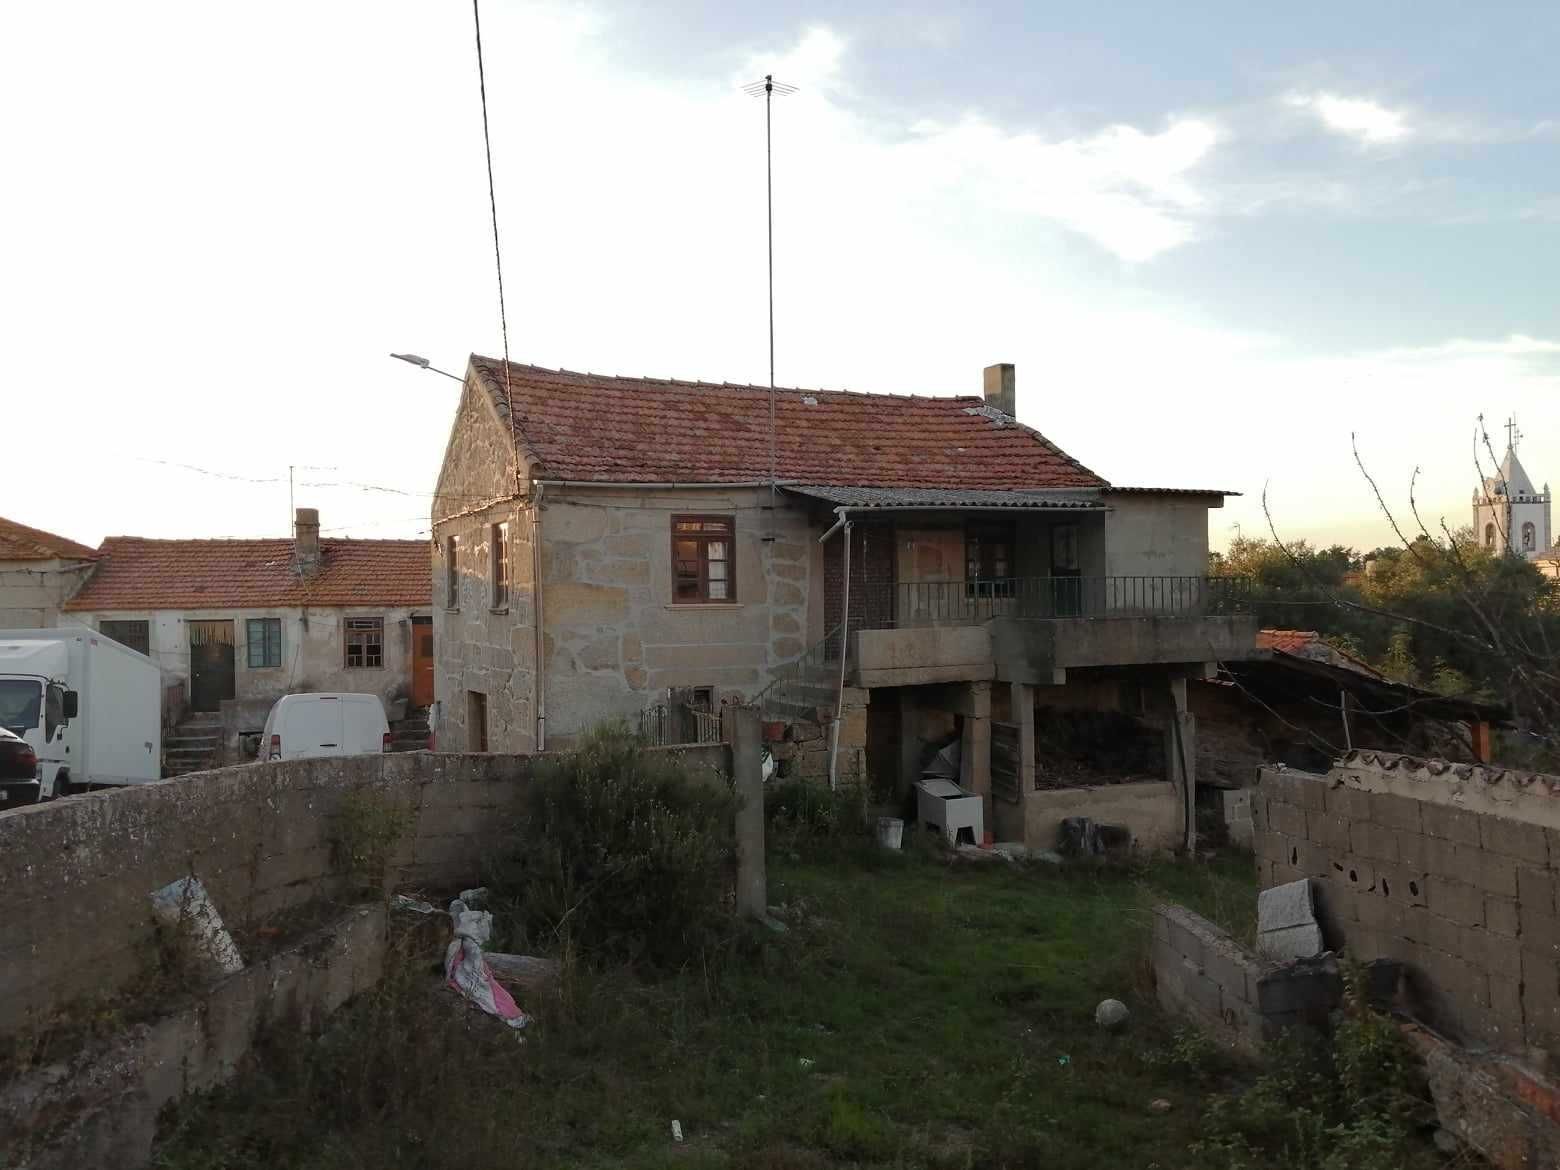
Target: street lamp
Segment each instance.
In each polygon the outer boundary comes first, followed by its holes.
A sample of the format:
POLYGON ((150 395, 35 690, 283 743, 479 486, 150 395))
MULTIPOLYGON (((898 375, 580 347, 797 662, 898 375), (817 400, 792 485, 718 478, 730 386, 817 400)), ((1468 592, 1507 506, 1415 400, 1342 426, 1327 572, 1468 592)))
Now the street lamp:
POLYGON ((403 361, 418 367, 444 376, 463 383, 465 379, 458 375, 432 366, 430 360, 417 354, 403 353, 390 353, 391 358, 403 361))

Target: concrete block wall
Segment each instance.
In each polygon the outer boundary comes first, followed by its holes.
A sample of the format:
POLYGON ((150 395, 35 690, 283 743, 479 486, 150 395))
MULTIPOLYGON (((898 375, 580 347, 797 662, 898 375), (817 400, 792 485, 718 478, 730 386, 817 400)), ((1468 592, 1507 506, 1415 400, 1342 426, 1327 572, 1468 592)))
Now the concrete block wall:
POLYGON ((1262 972, 1258 961, 1223 930, 1183 906, 1163 903, 1154 908, 1151 956, 1158 999, 1167 1012, 1189 1018, 1204 1032, 1221 1043, 1250 1055, 1260 1050, 1263 1040, 1263 1020, 1258 1008, 1258 986, 1262 972))
POLYGON ((147 893, 192 872, 206 885, 225 920, 240 930, 310 901, 346 896, 344 869, 334 854, 342 798, 352 790, 371 786, 409 807, 414 821, 392 862, 395 880, 439 889, 477 878, 483 856, 500 845, 533 761, 525 757, 409 753, 247 765, 27 807, 0 816, 0 881, 9 903, 0 928, 0 1036, 26 1027, 73 1000, 113 993, 135 981, 151 958, 154 933, 147 893))
POLYGON ((1361 960, 1389 958, 1403 962, 1411 1004, 1429 1024, 1463 1042, 1517 1055, 1537 1049, 1560 1056, 1560 778, 1526 775, 1381 753, 1354 752, 1324 776, 1265 768, 1252 795, 1255 854, 1263 887, 1309 876, 1315 883, 1318 913, 1328 945, 1361 960))

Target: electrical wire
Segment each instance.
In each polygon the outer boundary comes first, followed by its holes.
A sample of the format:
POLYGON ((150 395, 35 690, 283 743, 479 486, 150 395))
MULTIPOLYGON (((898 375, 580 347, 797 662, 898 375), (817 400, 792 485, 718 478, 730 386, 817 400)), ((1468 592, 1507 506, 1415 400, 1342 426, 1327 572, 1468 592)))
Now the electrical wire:
POLYGON ((487 177, 490 200, 490 210, 493 234, 504 367, 505 399, 511 433, 511 446, 516 452, 515 470, 516 494, 521 492, 521 477, 516 430, 515 406, 510 383, 510 355, 503 281, 501 252, 485 81, 485 73, 481 37, 479 0, 473 0, 476 51, 479 74, 479 84, 487 177))

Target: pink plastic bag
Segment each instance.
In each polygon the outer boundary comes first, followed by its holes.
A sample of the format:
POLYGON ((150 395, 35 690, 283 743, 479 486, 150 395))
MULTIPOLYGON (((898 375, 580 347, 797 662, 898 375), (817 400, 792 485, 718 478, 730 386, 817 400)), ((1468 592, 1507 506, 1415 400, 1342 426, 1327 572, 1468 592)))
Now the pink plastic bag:
POLYGON ((460 899, 451 902, 450 911, 455 936, 447 948, 445 967, 447 985, 487 1013, 498 1017, 513 1029, 523 1029, 531 1019, 516 1003, 508 991, 496 981, 483 956, 483 945, 491 937, 492 919, 490 912, 470 910, 460 899))

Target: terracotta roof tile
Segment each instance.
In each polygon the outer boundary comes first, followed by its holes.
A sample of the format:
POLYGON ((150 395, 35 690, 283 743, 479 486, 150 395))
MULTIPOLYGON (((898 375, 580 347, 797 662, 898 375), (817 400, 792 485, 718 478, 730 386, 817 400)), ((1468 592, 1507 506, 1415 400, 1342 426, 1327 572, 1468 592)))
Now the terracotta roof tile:
POLYGON ((432 601, 431 550, 426 541, 322 539, 320 572, 305 582, 294 570, 294 541, 286 538, 250 540, 159 540, 131 537, 109 537, 98 551, 99 563, 86 585, 63 608, 68 611, 105 611, 159 609, 213 609, 300 606, 430 606, 432 601))
MULTIPOLYGON (((767 387, 602 376, 510 364, 518 442, 538 460, 537 478, 586 481, 723 483, 767 480, 769 473, 769 391, 767 387)), ((990 408, 978 397, 921 397, 779 388, 776 392, 776 469, 781 482, 910 488, 1005 489, 1104 486, 1106 482, 1034 430, 990 408)), ((473 354, 472 363, 502 412, 504 397, 503 363, 473 354)))
POLYGON ((97 553, 89 547, 51 533, 0 517, 0 560, 12 561, 23 560, 83 559, 95 558, 97 553))

